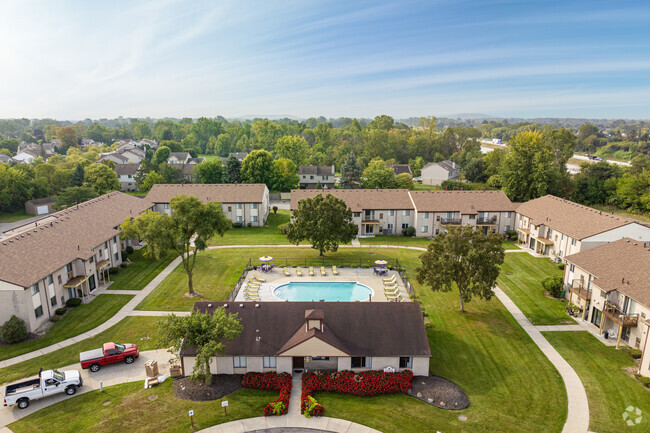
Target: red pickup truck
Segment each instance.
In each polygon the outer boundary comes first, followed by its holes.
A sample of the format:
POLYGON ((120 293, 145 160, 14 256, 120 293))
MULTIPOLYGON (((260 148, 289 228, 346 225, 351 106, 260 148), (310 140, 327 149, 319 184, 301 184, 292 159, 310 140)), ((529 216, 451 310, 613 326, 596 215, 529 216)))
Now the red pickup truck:
POLYGON ((80 353, 80 362, 83 369, 89 368, 91 372, 97 372, 101 367, 101 366, 120 362, 124 362, 130 365, 139 356, 139 352, 137 346, 133 344, 119 344, 111 342, 109 343, 105 343, 101 349, 97 349, 80 353))

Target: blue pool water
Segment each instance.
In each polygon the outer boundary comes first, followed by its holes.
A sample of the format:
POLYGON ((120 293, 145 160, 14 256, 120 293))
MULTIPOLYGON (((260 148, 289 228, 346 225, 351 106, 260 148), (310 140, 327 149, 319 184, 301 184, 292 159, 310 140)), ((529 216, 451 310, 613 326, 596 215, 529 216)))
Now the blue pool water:
POLYGON ((353 282, 292 282, 278 287, 274 290, 273 294, 283 300, 296 301, 319 301, 321 300, 334 302, 337 301, 347 302, 368 300, 369 296, 373 294, 373 290, 364 285, 353 282))

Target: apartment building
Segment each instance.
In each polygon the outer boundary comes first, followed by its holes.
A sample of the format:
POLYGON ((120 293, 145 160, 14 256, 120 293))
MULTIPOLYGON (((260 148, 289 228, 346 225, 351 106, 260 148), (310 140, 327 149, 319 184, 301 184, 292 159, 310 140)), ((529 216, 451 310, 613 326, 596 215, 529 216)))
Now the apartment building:
POLYGON ((135 178, 137 171, 140 167, 140 164, 116 164, 114 170, 118 177, 119 182, 121 186, 121 191, 133 191, 137 190, 137 184, 135 178))
POLYGON ((121 265, 122 243, 118 227, 127 217, 136 216, 152 205, 142 199, 118 192, 113 192, 55 213, 38 220, 4 233, 0 243, 0 306, 0 323, 5 323, 13 314, 23 319, 29 331, 35 331, 45 324, 67 299, 79 297, 85 299, 107 276, 108 268, 121 265))
POLYGON ((487 233, 491 232, 502 234, 514 226, 514 206, 502 191, 412 191, 401 189, 348 189, 344 190, 293 190, 291 194, 291 210, 297 209, 299 200, 321 194, 331 194, 345 201, 353 213, 354 222, 359 226, 359 236, 391 235, 401 234, 402 228, 415 227, 417 237, 433 237, 448 226, 457 225, 472 225, 487 233))
POLYGON ((439 162, 426 164, 421 170, 422 185, 440 185, 447 180, 458 180, 460 176, 460 171, 461 167, 457 164, 449 160, 439 162))
POLYGON ((650 241, 650 228, 637 222, 618 216, 610 214, 551 195, 547 195, 524 203, 517 207, 516 229, 518 233, 518 241, 524 247, 544 256, 548 256, 558 262, 564 257, 627 237, 640 241, 650 241))
POLYGON ((145 198, 152 203, 154 211, 161 213, 171 213, 170 202, 173 197, 181 195, 195 196, 205 203, 210 202, 216 202, 221 203, 223 212, 234 223, 240 223, 245 226, 249 224, 255 227, 263 227, 269 213, 269 191, 265 184, 158 184, 153 186, 145 198))
POLYGON ((299 184, 300 188, 312 189, 317 188, 319 184, 323 188, 333 188, 335 183, 335 166, 299 166, 299 184))
POLYGON ((650 242, 642 242, 629 238, 624 238, 619 240, 578 253, 567 256, 564 277, 564 283, 567 290, 567 298, 582 309, 582 319, 590 324, 602 334, 607 333, 609 338, 615 338, 618 346, 621 342, 644 351, 639 373, 650 377, 650 348, 648 341, 650 326, 650 242))

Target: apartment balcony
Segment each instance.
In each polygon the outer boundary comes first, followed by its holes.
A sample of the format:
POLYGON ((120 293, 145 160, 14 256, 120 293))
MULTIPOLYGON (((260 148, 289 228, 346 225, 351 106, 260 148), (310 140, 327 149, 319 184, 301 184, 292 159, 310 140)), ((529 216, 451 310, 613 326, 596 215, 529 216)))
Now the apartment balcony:
POLYGON ((461 218, 441 218, 441 224, 444 225, 461 225, 461 218))
POLYGON ((583 284, 581 280, 574 280, 570 288, 570 292, 576 295, 586 301, 590 301, 591 299, 592 292, 590 289, 583 287, 583 284))
POLYGON ((610 319, 616 323, 624 327, 637 327, 638 323, 639 313, 631 314, 627 314, 622 311, 616 304, 606 301, 605 305, 603 309, 603 314, 610 319))
POLYGON ((491 217, 479 217, 478 216, 476 225, 496 225, 497 223, 497 219, 496 215, 491 217))

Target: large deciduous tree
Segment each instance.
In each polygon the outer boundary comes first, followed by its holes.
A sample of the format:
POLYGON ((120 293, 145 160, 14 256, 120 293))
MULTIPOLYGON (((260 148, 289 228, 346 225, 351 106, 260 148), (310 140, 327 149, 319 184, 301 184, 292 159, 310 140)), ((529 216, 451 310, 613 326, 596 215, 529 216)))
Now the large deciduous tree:
POLYGON ((152 172, 147 173, 139 185, 139 190, 142 192, 147 192, 156 184, 161 184, 165 183, 165 178, 160 174, 155 171, 150 171, 152 172))
POLYGON ((241 173, 240 175, 241 167, 241 162, 233 155, 227 159, 226 164, 224 175, 224 182, 232 184, 241 183, 241 173))
POLYGON ((428 285, 434 291, 441 291, 446 292, 457 289, 459 294, 461 311, 465 311, 464 304, 469 302, 475 296, 487 300, 491 299, 494 286, 504 259, 504 251, 501 244, 502 238, 496 234, 491 233, 486 236, 470 226, 450 227, 447 232, 443 232, 436 236, 429 245, 426 252, 420 256, 422 263, 416 270, 417 282, 428 285))
POLYGON ((189 347, 196 350, 196 360, 191 376, 192 380, 204 380, 207 385, 211 384, 210 360, 225 350, 225 342, 233 340, 240 334, 243 329, 237 313, 227 314, 224 307, 217 307, 212 314, 194 311, 191 315, 182 317, 172 314, 167 316, 158 323, 158 328, 163 346, 170 347, 169 352, 175 356, 180 352, 181 346, 185 348, 189 347))
POLYGON ((197 177, 198 183, 209 184, 217 184, 222 183, 223 179, 223 171, 222 164, 220 160, 207 160, 198 165, 195 169, 197 177))
POLYGON ((84 181, 83 185, 94 188, 98 195, 104 194, 112 191, 119 190, 121 187, 116 172, 106 165, 102 164, 92 164, 85 170, 84 177, 84 181))
POLYGON ((307 240, 312 244, 312 248, 319 250, 321 257, 325 251, 334 252, 338 250, 338 246, 349 242, 357 236, 358 226, 353 222, 352 213, 344 201, 328 193, 325 197, 319 194, 311 198, 306 198, 299 201, 298 208, 293 213, 293 220, 287 225, 287 237, 290 242, 297 245, 303 240, 307 240))
POLYGON ((341 176, 340 183, 342 187, 348 189, 355 188, 359 188, 361 185, 361 179, 362 171, 357 160, 356 155, 352 152, 350 152, 341 167, 341 176))
POLYGON ((232 226, 231 222, 221 210, 221 205, 215 202, 203 203, 197 198, 193 196, 179 195, 170 200, 171 215, 148 211, 133 219, 127 219, 121 226, 123 238, 138 238, 145 241, 149 247, 149 253, 159 257, 167 251, 173 251, 181 256, 183 265, 188 277, 188 290, 190 295, 194 294, 192 275, 197 253, 206 249, 208 240, 216 234, 221 236, 232 226))
POLYGON ((241 170, 241 178, 243 183, 261 183, 269 185, 272 184, 274 167, 274 161, 272 156, 267 150, 256 150, 252 152, 243 160, 241 170))
POLYGON ((285 158, 280 158, 274 162, 274 168, 272 185, 272 189, 277 191, 286 192, 298 187, 299 183, 299 176, 297 166, 292 160, 285 158))
POLYGON ((97 194, 94 188, 87 186, 73 186, 64 189, 54 196, 55 203, 54 207, 59 210, 76 205, 91 199, 97 196, 97 194))
POLYGON ((386 166, 384 161, 380 159, 376 159, 371 161, 363 172, 363 187, 368 189, 383 188, 395 188, 396 186, 394 170, 391 168, 386 166))
POLYGON ((58 129, 56 135, 61 144, 59 149, 61 153, 65 154, 68 148, 73 147, 77 145, 77 136, 73 128, 69 126, 65 126, 58 129))
POLYGON ((287 136, 279 138, 274 147, 274 151, 277 158, 286 158, 291 160, 297 166, 304 165, 308 158, 308 154, 309 146, 307 142, 304 138, 296 136, 287 136))

